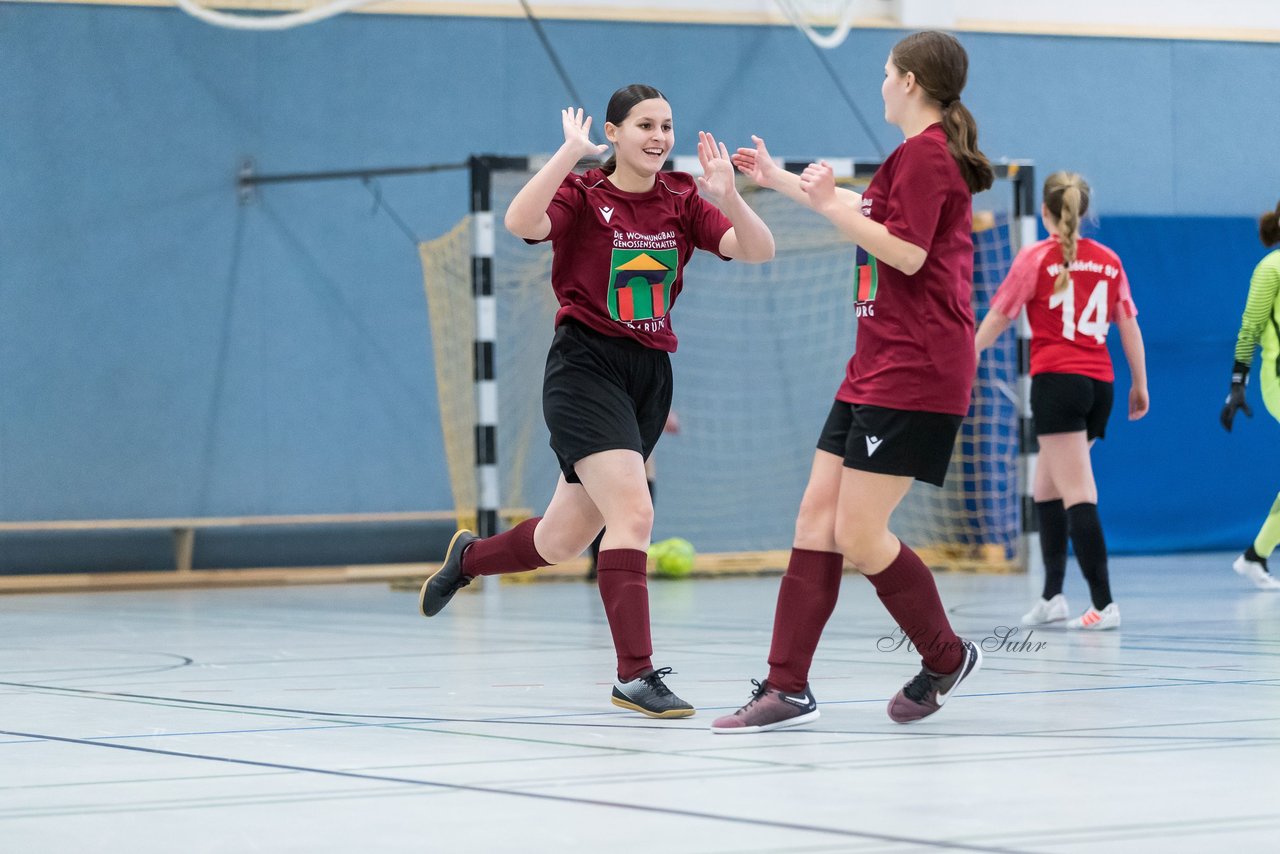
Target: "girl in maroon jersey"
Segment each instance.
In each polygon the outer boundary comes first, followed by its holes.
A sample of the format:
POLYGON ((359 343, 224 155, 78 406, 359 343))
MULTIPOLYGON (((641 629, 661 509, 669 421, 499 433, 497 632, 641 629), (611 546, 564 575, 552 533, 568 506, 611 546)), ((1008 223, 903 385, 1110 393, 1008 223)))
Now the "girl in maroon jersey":
POLYGON ((1103 437, 1112 405, 1114 372, 1105 341, 1111 320, 1115 319, 1131 374, 1128 420, 1143 418, 1149 407, 1143 342, 1124 269, 1117 255, 1101 243, 1080 237, 1080 220, 1088 212, 1090 188, 1080 175, 1058 171, 1045 179, 1041 217, 1050 237, 1021 249, 977 333, 976 346, 979 353, 1007 329, 1025 305, 1031 332, 1031 401, 1033 422, 1039 446, 1034 489, 1045 575, 1042 597, 1022 619, 1023 625, 1040 625, 1067 620, 1069 611, 1063 588, 1069 538, 1090 591, 1092 606, 1067 624, 1068 629, 1111 630, 1120 626, 1120 612, 1110 593, 1106 548, 1097 508, 1098 495, 1089 457, 1093 441, 1103 437))
POLYGON ((797 519, 793 548, 778 596, 767 679, 743 708, 712 723, 716 733, 753 732, 800 724, 819 716, 807 675, 821 634, 835 606, 845 561, 868 577, 882 603, 924 660, 922 670, 889 701, 889 718, 902 724, 933 714, 980 665, 980 649, 952 632, 930 570, 888 527, 889 517, 916 480, 943 483, 959 425, 968 408, 975 365, 973 346, 971 196, 994 182, 989 161, 976 147, 977 123, 960 101, 969 60, 956 38, 936 31, 906 36, 889 54, 882 89, 886 120, 900 129, 906 140, 885 160, 863 195, 836 189, 831 168, 825 163, 811 164, 799 178, 777 167, 758 137, 754 149, 739 149, 733 160, 741 171, 823 214, 859 248, 856 348, 821 436, 797 519))
POLYGON ((704 176, 661 172, 674 144, 671 107, 662 92, 639 83, 618 90, 609 101, 604 131, 615 152, 604 166, 579 175, 571 171, 582 158, 595 156, 607 149, 588 138, 592 120, 580 110, 562 110, 564 144, 511 202, 504 221, 509 231, 531 243, 552 241, 551 283, 560 305, 544 378, 543 409, 562 474, 545 514, 485 540, 460 530, 451 542, 441 569, 424 584, 419 603, 424 614, 432 616, 475 576, 530 570, 579 556, 604 527, 598 562, 598 582, 618 658, 612 703, 654 717, 688 717, 695 711, 663 684, 671 668, 653 669, 645 569, 654 513, 643 466, 664 428, 673 395, 669 354, 677 349, 669 312, 682 287, 682 270, 696 248, 757 264, 773 258, 773 235, 737 192, 729 152, 708 133, 700 133, 697 149, 704 176))

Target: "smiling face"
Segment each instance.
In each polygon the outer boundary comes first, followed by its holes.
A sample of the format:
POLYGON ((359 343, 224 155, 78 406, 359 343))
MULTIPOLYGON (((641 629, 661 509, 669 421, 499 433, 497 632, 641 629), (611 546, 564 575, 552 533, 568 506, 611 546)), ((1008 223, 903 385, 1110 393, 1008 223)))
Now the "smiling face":
POLYGON ((657 175, 675 145, 671 108, 667 101, 659 98, 652 98, 637 102, 619 124, 605 123, 605 135, 613 146, 619 169, 641 176, 657 175))

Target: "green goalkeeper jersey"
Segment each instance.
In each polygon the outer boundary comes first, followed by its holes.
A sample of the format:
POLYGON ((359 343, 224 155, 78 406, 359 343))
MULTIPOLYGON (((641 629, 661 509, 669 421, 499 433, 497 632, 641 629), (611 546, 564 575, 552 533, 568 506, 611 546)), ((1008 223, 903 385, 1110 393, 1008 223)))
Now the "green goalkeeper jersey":
POLYGON ((1235 350, 1235 360, 1245 365, 1251 365, 1255 348, 1261 344, 1264 359, 1274 364, 1280 353, 1280 320, 1277 316, 1277 298, 1280 294, 1280 248, 1271 252, 1260 261, 1254 270, 1235 350))

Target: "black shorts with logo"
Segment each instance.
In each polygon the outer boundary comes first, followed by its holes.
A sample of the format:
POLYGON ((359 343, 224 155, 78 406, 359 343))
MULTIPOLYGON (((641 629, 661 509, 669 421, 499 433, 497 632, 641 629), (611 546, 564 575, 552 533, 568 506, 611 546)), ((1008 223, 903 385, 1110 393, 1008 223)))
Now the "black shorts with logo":
POLYGON ((573 464, 589 455, 607 450, 633 449, 647 459, 662 433, 671 405, 673 384, 669 353, 651 349, 631 339, 604 335, 568 319, 557 328, 547 357, 543 389, 543 412, 550 434, 550 443, 568 483, 579 483, 573 464))
POLYGON ((1036 435, 1067 433, 1085 431, 1089 440, 1103 438, 1113 403, 1114 383, 1101 381, 1079 374, 1055 373, 1043 373, 1032 376, 1031 401, 1033 423, 1036 435))
POLYGON ((861 404, 852 404, 837 400, 833 405, 818 442, 818 448, 843 458, 845 467, 867 472, 910 477, 938 486, 943 485, 963 416, 939 413, 899 410, 861 404))

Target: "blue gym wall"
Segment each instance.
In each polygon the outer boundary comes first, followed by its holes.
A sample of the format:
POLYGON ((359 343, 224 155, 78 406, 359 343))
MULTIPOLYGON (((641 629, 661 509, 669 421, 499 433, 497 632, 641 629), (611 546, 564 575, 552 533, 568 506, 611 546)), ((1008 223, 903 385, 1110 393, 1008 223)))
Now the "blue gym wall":
MULTIPOLYGON (((429 334, 417 252, 395 216, 421 239, 443 232, 467 212, 464 174, 266 187, 247 205, 238 204, 233 178, 243 157, 264 173, 461 162, 470 154, 548 152, 561 140, 558 111, 569 99, 527 21, 352 15, 278 34, 215 29, 172 10, 4 3, 0 16, 0 520, 447 509, 452 505, 439 430, 429 334)), ((1216 425, 1250 270, 1262 253, 1253 219, 1280 197, 1280 111, 1262 109, 1257 99, 1280 68, 1278 45, 964 34, 972 69, 965 99, 981 123, 981 145, 991 157, 1032 158, 1040 171, 1077 168, 1096 185, 1097 234, 1117 249, 1128 265, 1148 347, 1153 414, 1133 425, 1119 411, 1095 456, 1109 540, 1117 552, 1238 548, 1251 537, 1279 486, 1274 425, 1254 393, 1256 416, 1228 436, 1216 425)), ((862 131, 801 34, 786 28, 547 21, 547 32, 597 123, 612 89, 637 79, 662 87, 674 103, 680 152, 692 153, 695 131, 706 128, 735 146, 758 132, 780 156, 873 156, 894 146, 896 130, 883 123, 878 91, 884 58, 900 31, 859 31, 829 57, 875 129, 874 141, 862 131)), ((0 566, 31 569, 32 549, 17 550, 0 542, 0 566)), ((1118 402, 1127 394, 1127 376, 1119 350, 1118 402)))

